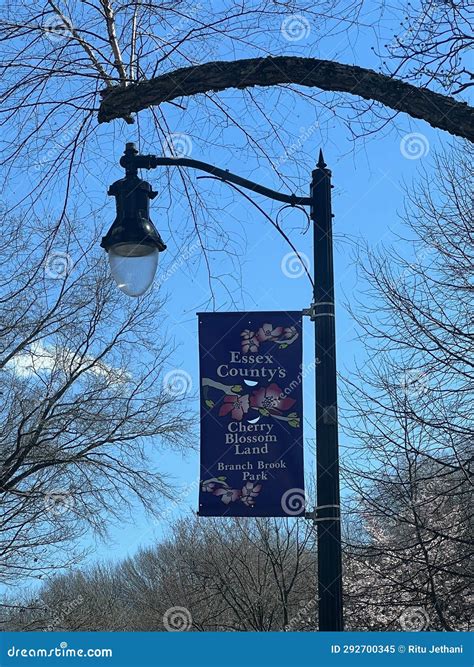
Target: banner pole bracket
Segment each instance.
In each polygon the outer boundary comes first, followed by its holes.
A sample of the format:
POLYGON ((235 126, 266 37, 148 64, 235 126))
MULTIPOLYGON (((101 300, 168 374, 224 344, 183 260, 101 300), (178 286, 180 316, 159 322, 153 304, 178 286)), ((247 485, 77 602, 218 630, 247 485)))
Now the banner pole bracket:
POLYGON ((315 507, 313 511, 305 512, 304 517, 314 522, 314 523, 322 521, 340 521, 340 505, 322 505, 324 506, 315 507), (332 515, 327 517, 328 510, 333 510, 332 515), (323 517, 322 514, 326 514, 323 517))
POLYGON ((316 319, 316 308, 314 303, 312 303, 309 308, 303 309, 302 310, 302 316, 304 316, 309 317, 311 321, 315 321, 316 319))

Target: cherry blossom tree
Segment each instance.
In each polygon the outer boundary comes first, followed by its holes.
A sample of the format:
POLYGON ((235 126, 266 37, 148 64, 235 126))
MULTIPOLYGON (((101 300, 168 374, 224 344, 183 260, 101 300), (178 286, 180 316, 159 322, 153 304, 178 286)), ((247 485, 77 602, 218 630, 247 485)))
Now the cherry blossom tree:
POLYGON ((466 566, 472 555, 471 523, 472 519, 472 399, 473 385, 472 278, 474 274, 474 244, 471 194, 472 170, 472 149, 465 145, 436 157, 436 178, 427 175, 417 188, 407 193, 406 230, 412 242, 412 256, 407 256, 407 238, 403 238, 405 256, 393 248, 362 255, 370 298, 359 312, 358 321, 368 356, 356 380, 346 380, 349 407, 345 422, 350 443, 345 460, 344 483, 353 490, 351 511, 360 519, 362 540, 350 540, 350 552, 356 556, 358 571, 365 570, 349 596, 360 601, 358 624, 365 605, 375 610, 374 628, 382 622, 378 612, 385 607, 382 624, 397 625, 400 614, 410 608, 420 609, 427 628, 447 630, 466 629, 468 622, 468 589, 473 584, 466 566))

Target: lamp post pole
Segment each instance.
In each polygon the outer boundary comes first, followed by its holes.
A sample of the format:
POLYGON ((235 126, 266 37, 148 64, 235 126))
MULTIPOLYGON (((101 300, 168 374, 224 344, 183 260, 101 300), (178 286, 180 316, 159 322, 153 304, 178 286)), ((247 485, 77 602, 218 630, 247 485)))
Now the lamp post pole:
POLYGON ((342 576, 338 434, 336 353, 333 254, 331 196, 331 173, 324 162, 323 155, 320 151, 317 168, 312 172, 310 213, 313 225, 314 279, 312 312, 311 317, 315 324, 315 361, 317 480, 317 502, 316 515, 318 542, 318 587, 319 631, 343 631, 342 576))
MULTIPOLYGON (((153 169, 160 166, 186 167, 206 172, 225 182, 229 182, 266 197, 293 206, 305 206, 310 208, 310 216, 313 223, 314 276, 313 283, 313 301, 310 308, 303 311, 315 324, 316 440, 317 462, 317 504, 315 512, 306 514, 317 524, 318 557, 319 631, 343 631, 342 578, 338 438, 336 355, 333 263, 331 194, 331 172, 327 169, 321 150, 316 168, 313 172, 309 198, 276 191, 205 162, 185 157, 178 158, 139 154, 134 143, 127 143, 125 152, 120 162, 127 175, 111 187, 108 193, 116 197, 117 217, 101 244, 109 254, 119 253, 122 263, 142 257, 143 253, 162 252, 166 247, 149 217, 148 199, 156 196, 150 185, 137 177, 138 169, 153 169)), ((147 285, 139 291, 127 290, 128 283, 120 284, 120 274, 118 284, 125 293, 135 296, 145 292, 147 285)))

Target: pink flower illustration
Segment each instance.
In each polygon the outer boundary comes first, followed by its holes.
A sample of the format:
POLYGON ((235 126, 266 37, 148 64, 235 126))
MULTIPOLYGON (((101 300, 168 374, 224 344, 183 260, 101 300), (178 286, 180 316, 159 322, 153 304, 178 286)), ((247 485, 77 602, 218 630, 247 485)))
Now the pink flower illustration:
POLYGON ((247 353, 249 352, 254 353, 258 351, 259 346, 259 342, 255 336, 253 331, 248 330, 244 330, 241 334, 242 340, 242 352, 247 353))
POLYGON ((258 495, 262 487, 261 483, 256 485, 251 482, 247 482, 243 488, 242 491, 241 501, 246 505, 251 507, 255 505, 255 499, 258 495))
POLYGON ((224 416, 231 412, 232 418, 241 421, 243 418, 245 413, 247 413, 250 407, 248 394, 244 396, 232 395, 226 395, 219 411, 219 416, 224 416))
POLYGON ((240 335, 241 335, 241 337, 245 339, 249 339, 254 337, 254 332, 247 329, 247 330, 242 331, 240 335))
POLYGON ((249 353, 254 353, 258 352, 258 342, 255 338, 248 341, 242 341, 242 352, 245 354, 251 352, 249 353))
POLYGON ((237 489, 221 488, 214 491, 214 495, 221 497, 222 502, 228 504, 237 500, 241 497, 241 491, 237 489))
POLYGON ((273 328, 273 325, 267 323, 260 328, 257 333, 257 337, 258 341, 262 342, 271 340, 278 339, 281 334, 283 330, 283 327, 279 327, 273 328))
POLYGON ((254 391, 250 399, 251 407, 265 409, 271 414, 278 414, 288 410, 295 404, 295 400, 285 396, 281 389, 275 382, 266 387, 262 387, 254 391))

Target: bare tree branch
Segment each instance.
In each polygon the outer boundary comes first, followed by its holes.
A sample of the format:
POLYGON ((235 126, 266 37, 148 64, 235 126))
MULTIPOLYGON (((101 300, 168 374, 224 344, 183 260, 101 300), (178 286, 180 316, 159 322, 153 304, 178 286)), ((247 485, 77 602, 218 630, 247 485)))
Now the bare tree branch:
POLYGON ((121 51, 117 37, 115 23, 115 17, 111 2, 108 0, 101 0, 101 4, 104 12, 109 40, 114 56, 114 66, 119 75, 122 85, 126 85, 127 79, 127 75, 122 57, 121 51))
POLYGON ((417 87, 365 68, 319 59, 282 56, 276 57, 245 59, 227 62, 221 61, 212 62, 197 66, 182 68, 147 81, 140 82, 124 89, 118 87, 104 91, 98 117, 100 123, 108 122, 116 118, 123 118, 134 112, 175 99, 213 91, 217 92, 231 88, 247 88, 255 86, 272 86, 280 84, 295 84, 330 91, 344 92, 379 102, 390 108, 424 120, 434 127, 445 130, 455 135, 474 141, 474 118, 473 109, 464 103, 424 88, 417 87))

